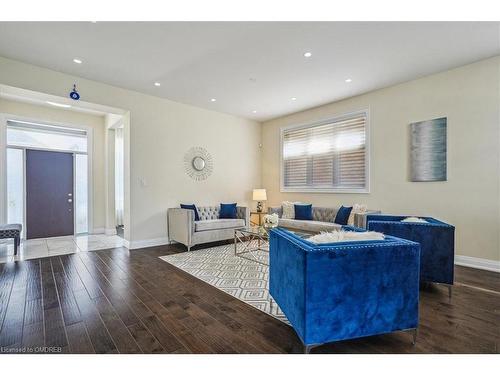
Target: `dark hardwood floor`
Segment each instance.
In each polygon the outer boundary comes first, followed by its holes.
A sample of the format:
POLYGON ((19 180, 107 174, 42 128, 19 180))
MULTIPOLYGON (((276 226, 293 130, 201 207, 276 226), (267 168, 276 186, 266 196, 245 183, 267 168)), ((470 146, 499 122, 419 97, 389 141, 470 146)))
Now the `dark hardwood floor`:
MULTIPOLYGON (((292 328, 158 259, 162 255, 183 251, 182 247, 164 246, 140 250, 114 249, 80 253, 4 264, 0 264, 0 353, 14 352, 97 353, 301 353, 303 348, 292 328)), ((435 285, 421 289, 420 324, 418 342, 413 347, 410 333, 402 332, 330 344, 315 348, 311 353, 500 353, 500 274, 456 266, 456 284, 450 301, 446 287, 435 285)))

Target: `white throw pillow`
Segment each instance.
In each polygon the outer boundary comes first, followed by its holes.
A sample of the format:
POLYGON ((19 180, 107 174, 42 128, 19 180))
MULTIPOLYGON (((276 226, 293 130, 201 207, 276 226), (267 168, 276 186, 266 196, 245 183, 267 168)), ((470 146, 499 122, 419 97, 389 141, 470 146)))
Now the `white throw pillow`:
POLYGON ((283 202, 282 203, 282 218, 285 219, 294 219, 295 217, 295 202, 285 201, 283 202))
POLYGON ((416 217, 408 217, 400 221, 403 222, 408 222, 423 223, 427 223, 428 221, 424 219, 416 217))
POLYGON ((338 231, 326 232, 322 232, 319 234, 311 237, 306 240, 317 244, 326 243, 338 242, 359 241, 363 241, 384 240, 385 238, 384 234, 382 233, 372 231, 362 232, 357 232, 340 230, 338 231))
POLYGON ((368 212, 367 211, 367 206, 363 204, 354 204, 348 220, 348 225, 354 225, 354 218, 355 214, 364 213, 368 212))

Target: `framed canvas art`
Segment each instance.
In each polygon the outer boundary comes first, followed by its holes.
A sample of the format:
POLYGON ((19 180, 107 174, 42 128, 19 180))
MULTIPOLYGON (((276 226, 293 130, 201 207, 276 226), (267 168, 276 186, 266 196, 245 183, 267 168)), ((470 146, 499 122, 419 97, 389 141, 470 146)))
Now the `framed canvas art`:
POLYGON ((447 117, 439 118, 410 124, 410 140, 411 144, 410 157, 410 179, 415 182, 436 181, 447 181, 447 117))

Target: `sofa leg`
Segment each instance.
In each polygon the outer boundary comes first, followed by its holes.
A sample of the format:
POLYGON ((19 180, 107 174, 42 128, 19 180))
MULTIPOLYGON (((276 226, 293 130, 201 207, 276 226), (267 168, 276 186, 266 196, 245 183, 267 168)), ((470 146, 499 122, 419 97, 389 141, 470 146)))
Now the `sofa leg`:
POLYGON ((449 300, 451 300, 452 296, 452 285, 448 285, 448 290, 449 300))
POLYGON ((414 330, 413 328, 412 337, 412 345, 416 345, 418 333, 418 329, 416 327, 414 330))
POLYGON ((321 346, 321 344, 314 344, 310 345, 304 345, 304 354, 310 354, 311 350, 316 347, 321 346))
POLYGON ((14 238, 14 255, 17 255, 19 246, 20 246, 20 236, 18 236, 14 238))

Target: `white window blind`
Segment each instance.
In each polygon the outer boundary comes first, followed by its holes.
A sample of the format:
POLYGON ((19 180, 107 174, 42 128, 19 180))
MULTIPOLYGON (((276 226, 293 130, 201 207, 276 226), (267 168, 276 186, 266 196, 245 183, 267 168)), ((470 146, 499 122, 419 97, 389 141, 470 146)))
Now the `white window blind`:
POLYGON ((284 129, 282 133, 282 190, 302 191, 318 190, 337 191, 356 191, 360 192, 367 191, 367 117, 366 112, 334 119, 324 122, 303 127, 284 129))

